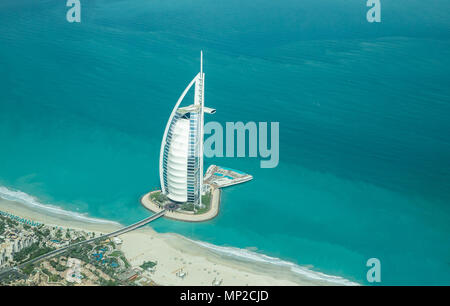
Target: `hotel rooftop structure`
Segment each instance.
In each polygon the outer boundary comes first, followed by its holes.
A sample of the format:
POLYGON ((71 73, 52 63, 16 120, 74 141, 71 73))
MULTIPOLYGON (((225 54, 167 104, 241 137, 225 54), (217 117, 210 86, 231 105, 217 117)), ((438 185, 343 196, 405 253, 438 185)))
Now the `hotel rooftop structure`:
POLYGON ((198 207, 202 207, 201 199, 203 180, 203 147, 204 113, 215 113, 214 109, 204 107, 204 83, 205 75, 203 72, 203 57, 201 52, 200 65, 200 71, 189 84, 181 95, 173 109, 166 126, 161 145, 159 166, 160 172, 160 181, 163 194, 174 202, 183 203, 191 203, 198 207), (181 108, 180 105, 189 91, 194 86, 195 89, 193 104, 181 108))

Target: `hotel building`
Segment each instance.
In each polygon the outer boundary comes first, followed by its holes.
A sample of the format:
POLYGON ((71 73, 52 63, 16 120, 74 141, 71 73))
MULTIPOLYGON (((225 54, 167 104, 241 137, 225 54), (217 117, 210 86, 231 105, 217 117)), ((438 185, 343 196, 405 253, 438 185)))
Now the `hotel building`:
POLYGON ((201 199, 203 180, 203 141, 204 113, 215 113, 214 109, 204 107, 204 87, 203 58, 201 52, 200 65, 200 71, 189 84, 181 95, 173 109, 166 126, 161 145, 159 166, 160 170, 160 181, 163 194, 174 202, 183 203, 191 203, 198 207, 202 207, 201 199), (180 107, 180 105, 189 91, 194 85, 195 90, 194 95, 194 103, 184 107, 180 107))

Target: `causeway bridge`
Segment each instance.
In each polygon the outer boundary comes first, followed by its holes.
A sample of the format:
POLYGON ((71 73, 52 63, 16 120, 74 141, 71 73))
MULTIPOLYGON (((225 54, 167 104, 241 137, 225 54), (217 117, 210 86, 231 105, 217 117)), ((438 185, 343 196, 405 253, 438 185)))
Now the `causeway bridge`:
POLYGON ((23 268, 29 264, 33 264, 42 260, 48 258, 58 255, 66 251, 71 248, 76 247, 83 244, 88 244, 97 241, 103 240, 112 237, 118 236, 137 229, 165 215, 166 211, 164 208, 163 210, 151 216, 140 221, 110 233, 94 238, 79 242, 63 247, 57 249, 43 255, 37 257, 28 261, 17 266, 12 268, 8 268, 0 271, 0 280, 4 276, 19 269, 23 268))

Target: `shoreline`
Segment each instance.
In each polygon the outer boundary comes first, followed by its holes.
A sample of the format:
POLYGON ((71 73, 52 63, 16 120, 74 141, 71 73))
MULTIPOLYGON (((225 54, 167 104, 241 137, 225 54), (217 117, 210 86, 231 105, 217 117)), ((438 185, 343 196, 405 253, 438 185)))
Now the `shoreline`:
MULTIPOLYGON (((254 261, 243 257, 227 255, 219 251, 222 247, 199 241, 195 241, 175 233, 158 233, 148 226, 120 236, 123 241, 122 250, 134 268, 149 260, 159 262, 153 277, 154 282, 163 285, 211 285, 213 278, 219 278, 223 280, 223 285, 272 285, 276 286, 297 285, 359 285, 340 277, 322 274, 297 265, 279 260, 284 265, 254 261), (189 276, 183 280, 179 278, 171 271, 184 266, 189 276), (303 274, 292 271, 293 267, 305 270, 303 274), (314 277, 306 276, 309 274, 314 277)), ((52 215, 16 201, 7 200, 0 198, 0 210, 18 216, 49 225, 101 233, 111 232, 121 227, 119 223, 109 222, 97 223, 76 219, 66 216, 52 215)))

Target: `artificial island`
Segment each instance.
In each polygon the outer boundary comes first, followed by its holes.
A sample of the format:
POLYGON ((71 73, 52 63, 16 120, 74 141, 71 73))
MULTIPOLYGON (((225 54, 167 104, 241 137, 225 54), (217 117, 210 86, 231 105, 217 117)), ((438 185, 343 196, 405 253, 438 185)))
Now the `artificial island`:
POLYGON ((161 189, 156 189, 141 197, 141 204, 150 211, 157 213, 166 210, 165 217, 181 221, 196 222, 206 221, 216 217, 219 211, 221 188, 249 181, 254 178, 252 176, 237 170, 211 165, 203 176, 203 156, 204 114, 214 114, 217 110, 204 106, 204 85, 205 75, 203 71, 203 55, 201 51, 200 62, 200 71, 183 91, 172 111, 165 128, 160 150, 159 169, 161 189), (194 103, 187 106, 181 106, 187 94, 194 86, 194 103))

